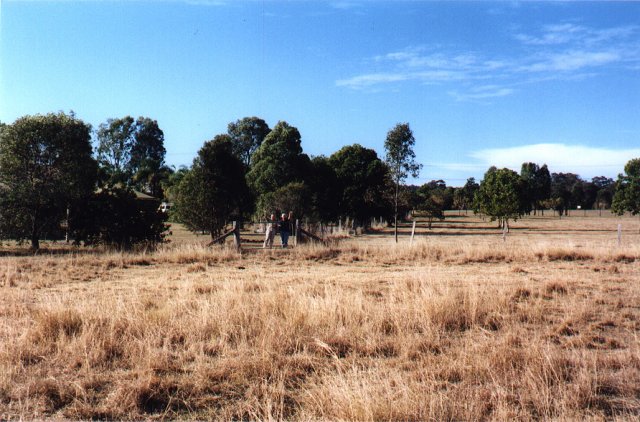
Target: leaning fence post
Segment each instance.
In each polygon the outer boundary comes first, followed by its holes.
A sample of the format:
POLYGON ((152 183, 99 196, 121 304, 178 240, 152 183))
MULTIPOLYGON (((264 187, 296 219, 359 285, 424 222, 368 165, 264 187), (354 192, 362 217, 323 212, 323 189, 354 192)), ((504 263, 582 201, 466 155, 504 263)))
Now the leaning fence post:
POLYGON ((234 242, 236 249, 240 250, 241 249, 240 230, 240 222, 236 220, 237 221, 233 221, 233 228, 234 242))

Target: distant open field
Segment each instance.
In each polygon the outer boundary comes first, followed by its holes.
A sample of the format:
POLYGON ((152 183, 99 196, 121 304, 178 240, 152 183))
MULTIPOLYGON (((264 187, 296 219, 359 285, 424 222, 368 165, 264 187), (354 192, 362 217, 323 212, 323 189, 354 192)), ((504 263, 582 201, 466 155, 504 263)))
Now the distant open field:
MULTIPOLYGON (((514 222, 505 240, 495 223, 455 212, 429 230, 419 225, 412 243, 409 224, 404 226, 397 246, 388 228, 326 246, 304 245, 287 250, 261 250, 252 242, 240 254, 230 247, 206 247, 209 237, 192 235, 175 225, 170 243, 154 253, 77 252, 57 244, 35 256, 17 256, 16 245, 4 245, 0 265, 0 419, 70 418, 75 419, 164 419, 428 420, 637 419, 640 413, 640 218, 575 211, 568 217, 530 217, 514 222), (618 223, 622 229, 618 246, 618 223)), ((262 235, 243 233, 243 237, 259 240, 262 235)))

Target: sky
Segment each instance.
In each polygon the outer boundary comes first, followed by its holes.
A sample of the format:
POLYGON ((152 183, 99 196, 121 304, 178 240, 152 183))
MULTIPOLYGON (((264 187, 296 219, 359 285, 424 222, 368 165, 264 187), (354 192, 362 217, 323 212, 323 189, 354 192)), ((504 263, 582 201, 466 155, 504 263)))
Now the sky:
POLYGON ((491 165, 519 170, 523 161, 548 165, 551 172, 574 172, 586 179, 602 175, 615 179, 629 159, 640 157, 640 2, 328 1, 120 0, 0 0, 0 122, 11 123, 21 116, 71 110, 95 129, 109 118, 145 116, 157 120, 165 135, 166 162, 174 166, 189 165, 204 142, 227 130, 228 123, 247 116, 260 116, 272 127, 281 119, 300 129, 303 151, 311 155, 329 155, 355 142, 383 154, 386 133, 398 123, 408 122, 414 134, 416 160, 424 165, 418 178, 408 180, 416 185, 439 179, 460 187, 469 176, 480 180, 491 165))

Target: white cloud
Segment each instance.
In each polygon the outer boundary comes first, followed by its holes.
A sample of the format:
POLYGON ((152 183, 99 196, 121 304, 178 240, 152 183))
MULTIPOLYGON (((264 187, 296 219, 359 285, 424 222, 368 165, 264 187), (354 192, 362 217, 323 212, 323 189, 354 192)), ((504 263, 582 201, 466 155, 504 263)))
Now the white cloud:
POLYGON ((542 143, 515 147, 486 149, 473 152, 469 155, 484 164, 485 168, 492 166, 505 167, 519 171, 522 163, 527 162, 534 162, 541 165, 547 164, 551 172, 573 172, 585 177, 591 177, 599 175, 614 176, 622 171, 627 161, 640 156, 640 148, 626 149, 619 149, 601 148, 578 145, 571 145, 559 143, 542 143))
POLYGON ((464 102, 465 101, 471 101, 486 100, 492 98, 504 97, 510 95, 516 91, 511 88, 495 85, 487 85, 475 87, 466 92, 450 91, 449 94, 458 101, 464 102))
POLYGON ((536 35, 516 34, 515 38, 528 46, 526 54, 520 56, 498 57, 475 51, 444 51, 442 47, 416 46, 372 57, 378 72, 366 73, 338 80, 335 85, 355 89, 379 87, 394 83, 405 82, 433 83, 464 82, 468 85, 477 83, 502 85, 501 89, 483 91, 483 87, 469 88, 468 92, 448 91, 452 97, 460 101, 469 101, 508 96, 516 92, 510 87, 552 80, 582 79, 597 75, 599 70, 606 66, 615 66, 626 71, 640 66, 640 26, 628 26, 594 29, 572 23, 561 23, 542 27, 541 33, 536 35))
POLYGON ((575 71, 590 67, 596 67, 606 65, 612 63, 621 61, 621 56, 618 52, 612 51, 591 52, 587 51, 568 51, 557 54, 551 54, 545 59, 538 62, 521 67, 520 70, 531 72, 553 72, 558 71, 562 72, 575 71))

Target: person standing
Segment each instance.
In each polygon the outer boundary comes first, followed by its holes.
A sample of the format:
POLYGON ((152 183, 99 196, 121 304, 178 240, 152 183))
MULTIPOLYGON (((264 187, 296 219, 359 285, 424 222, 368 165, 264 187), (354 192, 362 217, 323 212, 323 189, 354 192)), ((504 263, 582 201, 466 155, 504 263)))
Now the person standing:
POLYGON ((290 221, 291 213, 290 211, 289 215, 282 213, 281 218, 279 222, 279 229, 281 238, 282 248, 288 248, 288 239, 291 232, 291 225, 290 221))
POLYGON ((265 239, 263 244, 263 248, 268 248, 266 247, 272 248, 276 232, 276 227, 277 223, 276 219, 275 214, 272 214, 266 224, 265 233, 265 239))

